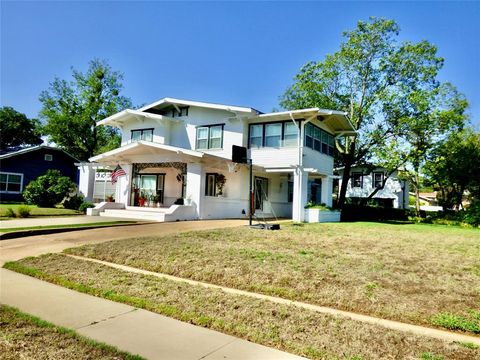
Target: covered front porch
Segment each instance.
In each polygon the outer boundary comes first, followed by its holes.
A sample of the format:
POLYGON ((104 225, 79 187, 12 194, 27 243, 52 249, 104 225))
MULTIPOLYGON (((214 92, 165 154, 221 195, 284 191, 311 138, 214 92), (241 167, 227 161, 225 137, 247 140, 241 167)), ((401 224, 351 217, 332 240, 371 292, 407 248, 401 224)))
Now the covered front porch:
MULTIPOLYGON (((244 186, 239 179, 244 173, 240 169, 229 171, 235 165, 227 159, 191 150, 187 150, 146 141, 138 141, 92 158, 88 166, 84 166, 81 171, 86 172, 99 165, 113 169, 119 164, 126 174, 118 178, 115 188, 115 204, 105 204, 98 214, 120 215, 125 218, 135 212, 149 219, 154 218, 158 221, 168 221, 209 218, 222 218, 221 213, 227 217, 242 218, 242 209, 246 209, 246 204, 235 204, 236 215, 233 215, 232 206, 224 206, 232 202, 238 193, 237 188, 244 186), (217 186, 217 182, 220 177, 228 180, 222 194, 212 190, 211 186, 217 186), (213 200, 218 200, 223 203, 218 206, 213 200)), ((86 196, 91 192, 81 180, 80 189, 86 196)), ((84 183, 88 184, 88 176, 84 176, 84 183)))

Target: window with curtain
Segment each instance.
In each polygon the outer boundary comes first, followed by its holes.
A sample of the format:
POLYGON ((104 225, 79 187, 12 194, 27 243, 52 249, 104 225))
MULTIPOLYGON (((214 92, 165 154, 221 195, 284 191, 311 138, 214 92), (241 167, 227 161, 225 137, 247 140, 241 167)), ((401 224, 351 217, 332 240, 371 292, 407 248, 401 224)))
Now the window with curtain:
POLYGON ((223 125, 211 125, 207 126, 201 126, 197 128, 196 145, 196 149, 202 150, 205 149, 221 149, 223 145, 223 125))
POLYGON ((139 129, 137 130, 132 130, 131 133, 131 140, 134 141, 139 141, 141 140, 153 142, 153 129, 139 129))
POLYGON ((197 134, 196 149, 208 149, 208 127, 201 127, 197 128, 197 134))

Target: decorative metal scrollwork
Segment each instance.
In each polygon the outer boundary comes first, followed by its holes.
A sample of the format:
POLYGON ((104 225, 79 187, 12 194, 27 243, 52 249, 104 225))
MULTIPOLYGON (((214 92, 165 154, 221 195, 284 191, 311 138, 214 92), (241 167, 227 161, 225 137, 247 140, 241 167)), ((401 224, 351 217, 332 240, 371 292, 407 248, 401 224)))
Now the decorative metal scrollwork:
POLYGON ((187 170, 187 164, 182 162, 162 162, 160 163, 134 163, 133 166, 133 173, 137 173, 147 168, 162 168, 169 167, 174 168, 178 170, 183 174, 186 174, 187 170))

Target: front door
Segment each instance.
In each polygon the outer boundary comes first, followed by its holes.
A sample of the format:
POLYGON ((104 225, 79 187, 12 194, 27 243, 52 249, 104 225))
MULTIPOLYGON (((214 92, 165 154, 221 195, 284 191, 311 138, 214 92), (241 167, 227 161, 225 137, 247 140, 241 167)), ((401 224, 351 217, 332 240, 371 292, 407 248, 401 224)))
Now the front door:
POLYGON ((152 203, 158 202, 163 203, 164 199, 165 174, 139 174, 135 176, 134 181, 132 195, 132 202, 135 206, 139 206, 139 199, 142 198, 146 201, 152 203))
POLYGON ((255 177, 254 186, 255 210, 263 210, 263 202, 268 199, 268 179, 266 178, 259 177, 255 177))

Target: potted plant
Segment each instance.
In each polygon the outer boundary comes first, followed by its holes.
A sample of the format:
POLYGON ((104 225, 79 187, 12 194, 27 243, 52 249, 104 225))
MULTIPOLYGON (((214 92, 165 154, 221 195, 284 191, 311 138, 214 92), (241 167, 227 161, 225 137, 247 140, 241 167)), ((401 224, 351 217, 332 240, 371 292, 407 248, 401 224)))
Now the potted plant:
POLYGON ((157 207, 161 207, 161 196, 158 194, 154 196, 153 200, 157 207))
POLYGON ((226 181, 226 177, 222 174, 216 174, 216 185, 217 195, 219 196, 223 196, 223 191, 226 181))
POLYGON ((140 192, 140 195, 138 199, 138 204, 140 207, 144 207, 145 205, 145 203, 146 199, 145 194, 144 192, 140 192))
POLYGON ((106 196, 106 201, 109 202, 114 202, 114 194, 113 194, 106 196))

